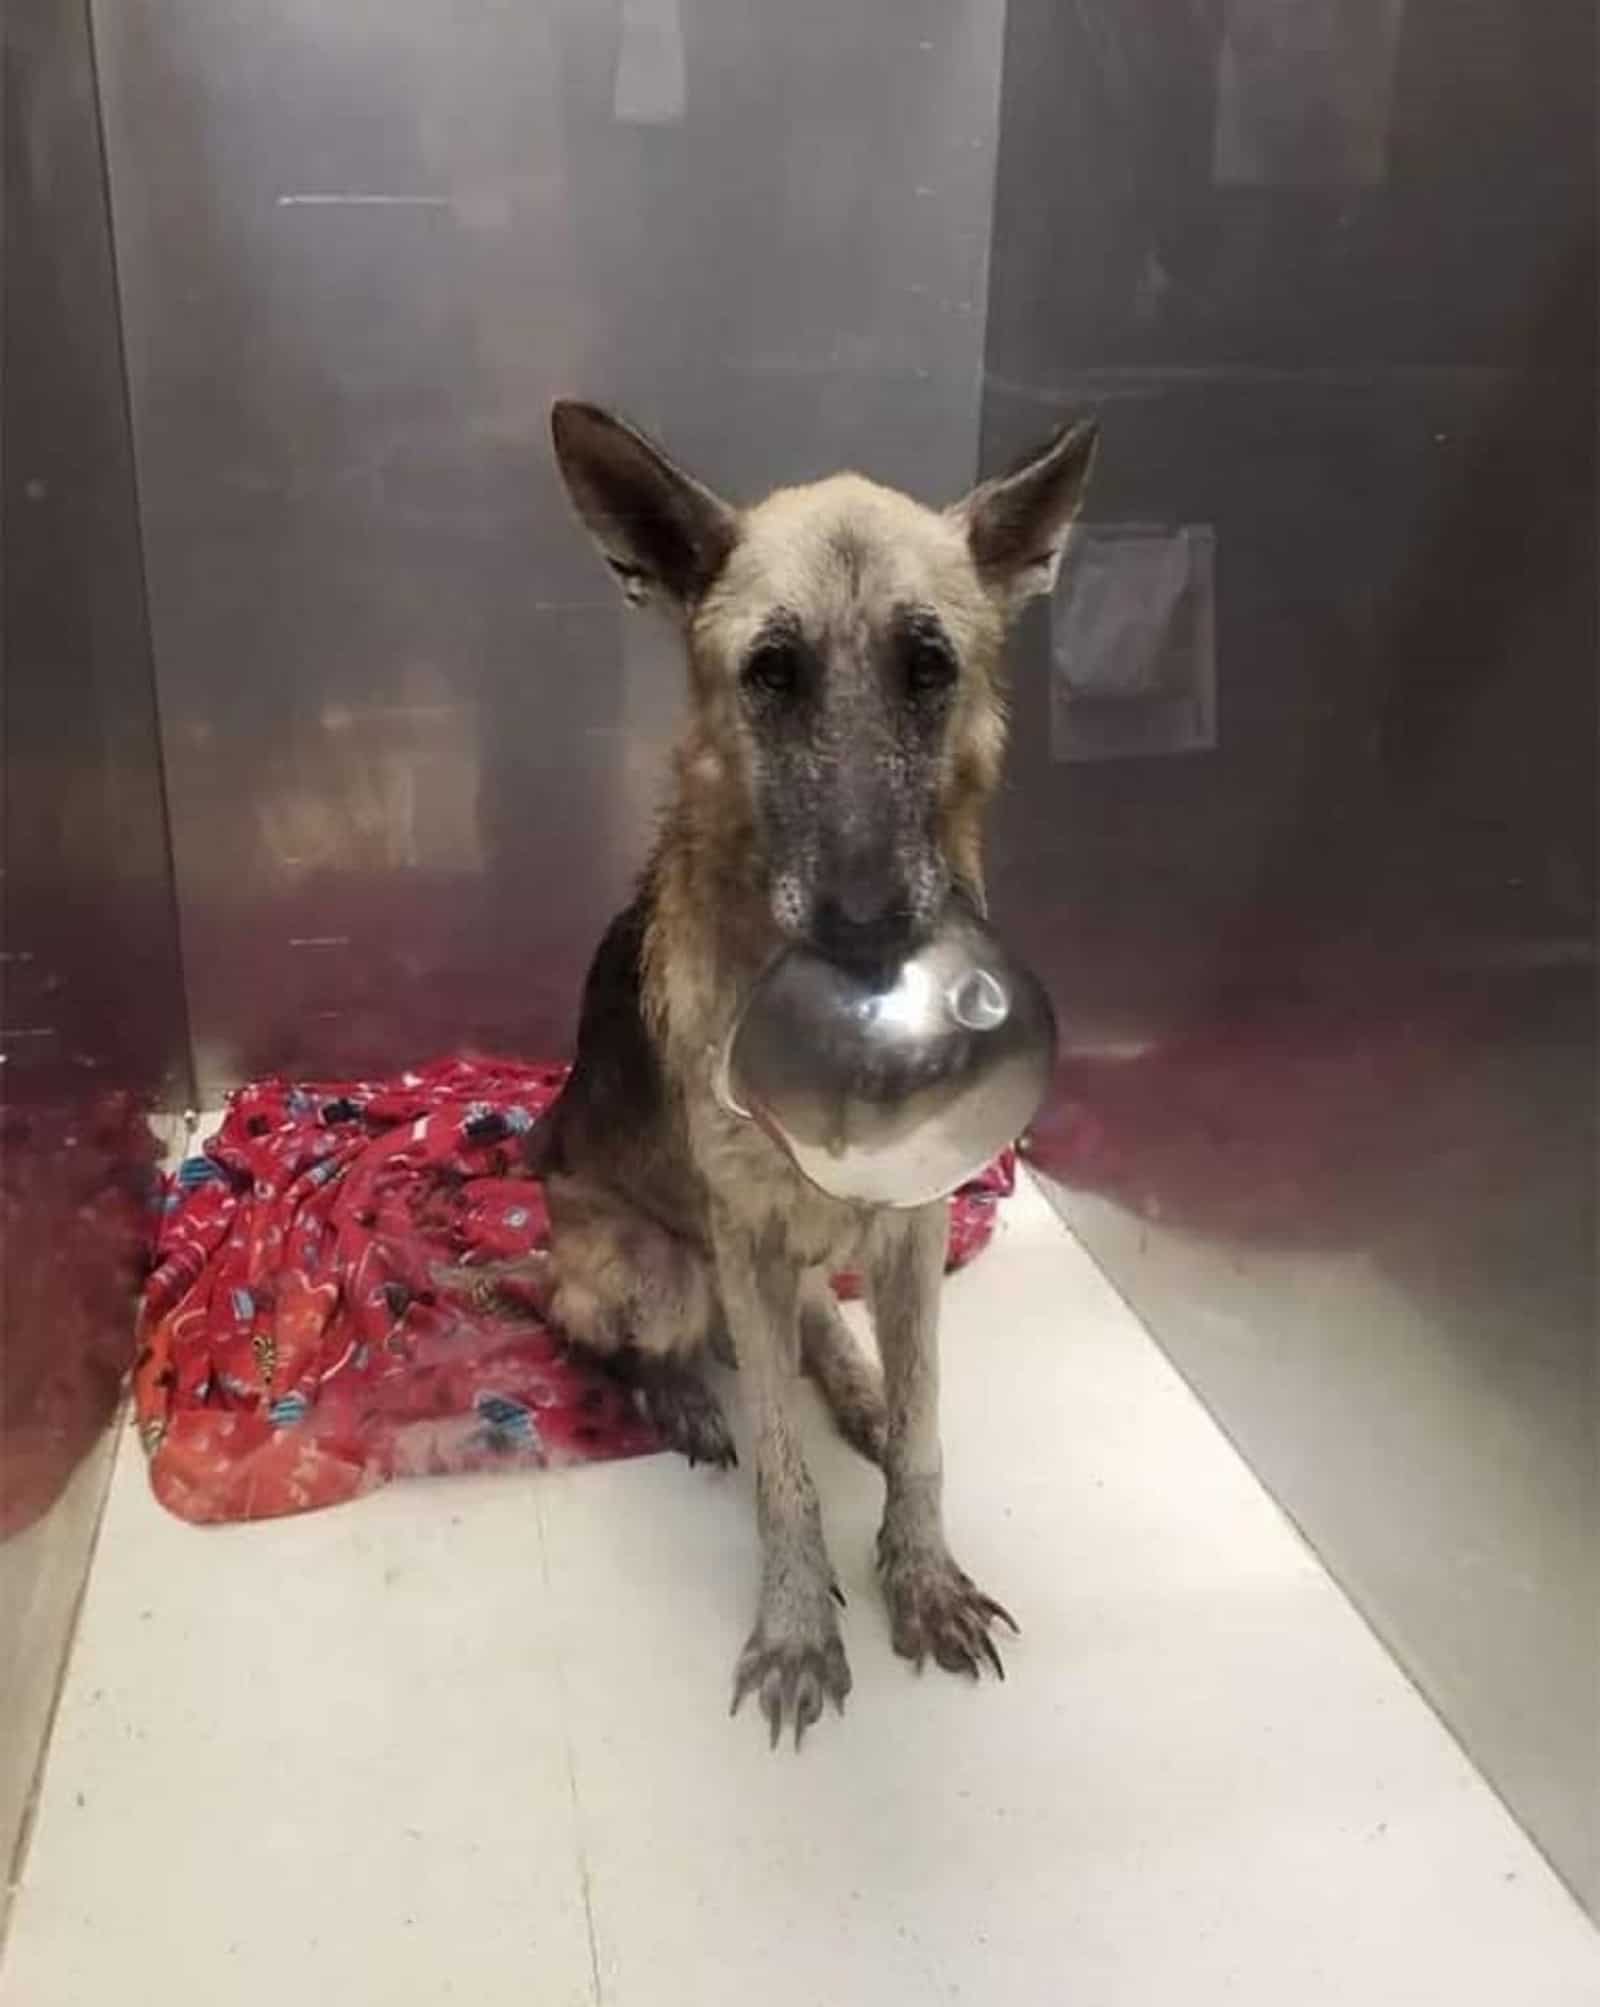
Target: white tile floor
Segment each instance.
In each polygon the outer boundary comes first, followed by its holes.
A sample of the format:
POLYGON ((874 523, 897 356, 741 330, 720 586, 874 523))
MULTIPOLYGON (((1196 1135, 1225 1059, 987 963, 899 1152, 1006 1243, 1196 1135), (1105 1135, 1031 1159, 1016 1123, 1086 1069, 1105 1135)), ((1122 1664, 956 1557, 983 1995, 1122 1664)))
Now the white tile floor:
POLYGON ((136 1444, 124 1438, 0 1991, 5 2007, 68 2007, 130 1991, 177 2007, 344 2000, 394 2007, 584 2002, 636 2007, 979 2001, 1331 2007, 1575 2007, 1600 2000, 1600 1940, 1040 1197, 1021 1192, 993 1252, 948 1287, 946 1440, 958 1552, 1026 1623, 1003 1689, 914 1675, 890 1654, 869 1567, 877 1482, 813 1422, 813 1454, 848 1608, 855 1690, 847 1719, 825 1721, 802 1757, 768 1754, 754 1718, 725 1719, 729 1672, 749 1617, 756 1556, 746 1487, 663 1459, 559 1474, 404 1485, 315 1519, 199 1533, 163 1516, 148 1496, 136 1444))

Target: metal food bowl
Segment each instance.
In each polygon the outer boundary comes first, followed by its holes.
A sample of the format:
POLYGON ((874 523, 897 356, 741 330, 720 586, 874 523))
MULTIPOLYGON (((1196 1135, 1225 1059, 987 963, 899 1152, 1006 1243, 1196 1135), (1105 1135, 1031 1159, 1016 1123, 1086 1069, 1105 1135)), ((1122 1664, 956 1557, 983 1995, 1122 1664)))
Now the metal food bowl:
POLYGON ((810 1182, 838 1200, 910 1208, 950 1194, 1017 1138, 1041 1104, 1054 1066, 1056 1034, 1051 1004, 1040 982, 967 909, 953 908, 935 933, 898 966, 874 978, 797 947, 782 951, 757 981, 729 1035, 718 1068, 717 1095, 730 1112, 753 1119, 779 1143, 810 1182))

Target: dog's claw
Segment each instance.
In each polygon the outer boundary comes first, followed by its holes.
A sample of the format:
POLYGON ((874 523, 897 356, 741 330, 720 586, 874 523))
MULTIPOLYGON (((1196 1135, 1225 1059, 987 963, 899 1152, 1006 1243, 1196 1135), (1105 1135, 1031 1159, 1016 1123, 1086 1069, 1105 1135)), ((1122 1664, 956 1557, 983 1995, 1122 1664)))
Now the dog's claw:
POLYGON ((852 1683, 842 1641, 836 1634, 820 1643, 768 1641, 759 1625, 742 1653, 736 1671, 730 1714, 736 1716, 745 1698, 754 1691, 768 1728, 769 1746, 776 1749, 788 1722, 793 1721, 795 1748, 801 1748, 806 1730, 818 1721, 829 1698, 841 1714, 852 1683))
POLYGON ((1003 1623, 1014 1637, 1021 1637, 1021 1627, 1005 1607, 990 1597, 979 1595, 978 1603, 985 1620, 997 1619, 1003 1623))
POLYGON ((794 1737, 796 1752, 801 1748, 806 1730, 820 1718, 823 1710, 823 1695, 819 1683, 814 1679, 808 1678, 798 1686, 795 1695, 795 1728, 794 1737))
POLYGON ((894 1648, 921 1672, 930 1654, 942 1669, 978 1680, 985 1665, 1003 1682, 1005 1675, 1003 1662, 989 1627, 999 1620, 1014 1634, 1019 1633, 1015 1621, 999 1603, 981 1593, 945 1552, 900 1551, 881 1554, 885 1594, 890 1612, 894 1648))

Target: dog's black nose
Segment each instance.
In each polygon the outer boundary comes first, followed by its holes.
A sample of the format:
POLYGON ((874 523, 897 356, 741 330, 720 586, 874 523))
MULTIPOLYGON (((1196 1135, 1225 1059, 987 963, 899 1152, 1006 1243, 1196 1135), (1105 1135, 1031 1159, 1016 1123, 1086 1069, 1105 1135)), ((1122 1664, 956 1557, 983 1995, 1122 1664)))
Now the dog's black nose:
POLYGON ((846 892, 821 899, 817 904, 812 931, 816 947, 826 958, 853 968, 872 969, 892 961, 909 944, 912 928, 908 905, 896 890, 868 896, 846 892))

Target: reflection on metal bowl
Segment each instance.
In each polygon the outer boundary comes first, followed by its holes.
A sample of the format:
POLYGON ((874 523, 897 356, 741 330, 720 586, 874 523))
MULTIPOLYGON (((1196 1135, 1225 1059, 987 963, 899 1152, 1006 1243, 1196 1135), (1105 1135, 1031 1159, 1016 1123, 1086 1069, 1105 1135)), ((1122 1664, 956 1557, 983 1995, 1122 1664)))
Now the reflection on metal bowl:
POLYGON ((1011 1143, 1036 1113, 1051 1075, 1055 1053, 1055 1020, 1043 985, 969 912, 953 909, 935 934, 896 967, 878 976, 866 976, 801 948, 786 949, 763 973, 730 1032, 719 1066, 718 1092, 726 1108, 759 1122, 815 1186, 843 1201, 901 1207, 922 1205, 949 1194, 1011 1143))

